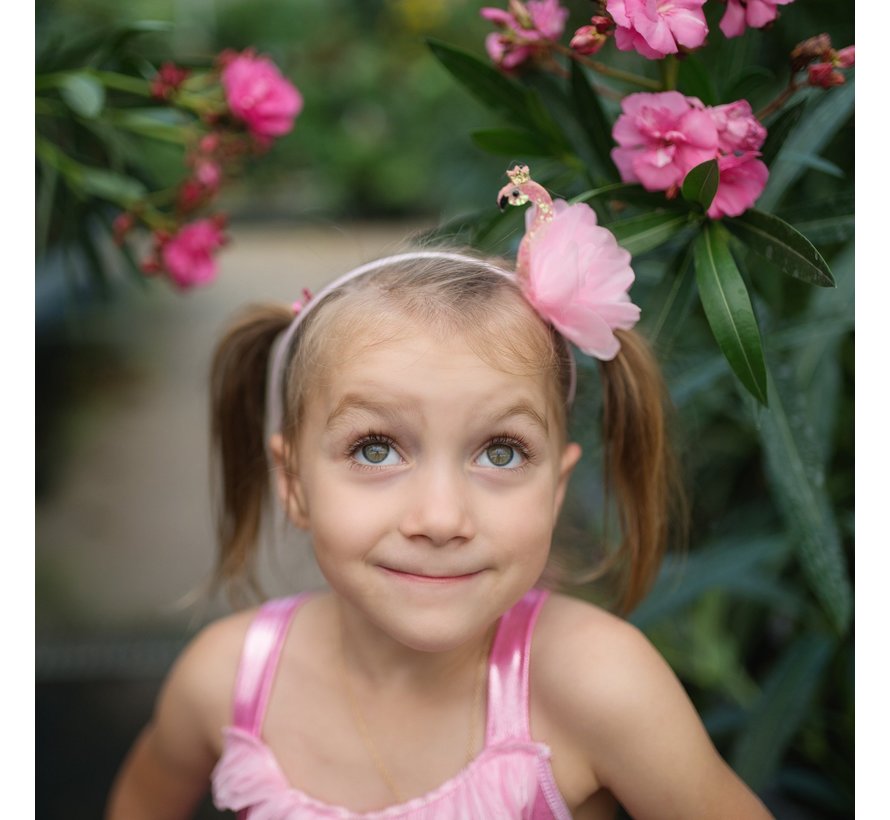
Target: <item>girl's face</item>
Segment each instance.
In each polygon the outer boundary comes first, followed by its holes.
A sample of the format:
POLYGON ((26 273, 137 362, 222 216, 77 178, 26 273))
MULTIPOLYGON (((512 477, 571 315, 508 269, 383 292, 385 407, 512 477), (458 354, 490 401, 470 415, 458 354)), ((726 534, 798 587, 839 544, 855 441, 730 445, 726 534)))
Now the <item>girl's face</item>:
MULTIPOLYGON (((439 651, 455 648, 481 632, 537 582, 548 557, 552 532, 571 469, 581 453, 577 444, 564 445, 560 423, 552 412, 546 375, 511 375, 484 362, 455 334, 446 340, 417 328, 395 339, 372 344, 330 368, 330 375, 309 394, 296 447, 279 488, 294 523, 311 531, 318 564, 333 590, 368 623, 404 645, 420 650, 439 651)), ((281 437, 272 448, 283 452, 281 437)))

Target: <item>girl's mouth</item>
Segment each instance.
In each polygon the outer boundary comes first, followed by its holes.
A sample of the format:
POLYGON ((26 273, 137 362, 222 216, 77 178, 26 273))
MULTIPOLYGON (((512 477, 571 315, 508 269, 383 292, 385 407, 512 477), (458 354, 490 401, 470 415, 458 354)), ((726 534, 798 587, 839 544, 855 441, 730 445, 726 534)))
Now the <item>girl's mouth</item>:
POLYGON ((404 571, 385 566, 379 566, 383 571, 393 576, 412 582, 443 585, 461 583, 472 579, 481 574, 481 570, 469 573, 438 575, 424 574, 404 571))

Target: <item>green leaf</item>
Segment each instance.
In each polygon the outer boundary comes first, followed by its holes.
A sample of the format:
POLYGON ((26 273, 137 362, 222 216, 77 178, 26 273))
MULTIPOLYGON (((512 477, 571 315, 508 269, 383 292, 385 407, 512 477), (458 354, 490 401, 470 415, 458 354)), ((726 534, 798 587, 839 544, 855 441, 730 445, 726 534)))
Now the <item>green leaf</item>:
POLYGON ((747 245, 749 249, 775 265, 784 273, 809 283, 824 287, 834 287, 835 283, 828 265, 819 252, 806 237, 780 218, 756 209, 751 209, 738 217, 727 219, 725 224, 730 231, 747 245))
MULTIPOLYGON (((758 96, 759 92, 764 89, 776 79, 773 72, 761 66, 755 65, 757 58, 751 59, 753 55, 749 52, 742 65, 744 66, 736 75, 731 85, 723 91, 722 101, 731 101, 741 99, 751 99, 758 96)), ((742 37, 735 41, 744 49, 746 44, 742 44, 742 37)))
POLYGON ((668 350, 693 303, 694 279, 691 271, 692 245, 683 248, 667 269, 659 284, 642 307, 641 316, 641 324, 651 344, 663 354, 668 350))
POLYGON ((126 208, 144 196, 146 192, 145 186, 134 178, 104 169, 82 166, 78 175, 78 186, 84 193, 108 200, 126 208))
POLYGON ((767 474, 774 491, 774 496, 784 518, 792 529, 795 547, 805 578, 836 631, 842 635, 848 629, 852 613, 852 593, 840 536, 825 485, 824 472, 819 460, 821 449, 814 441, 815 432, 800 390, 789 365, 777 369, 770 379, 771 411, 760 415, 759 431, 767 474))
POLYGON ((102 84, 90 75, 81 72, 66 75, 61 79, 59 88, 61 96, 70 109, 77 114, 85 118, 94 118, 100 114, 104 106, 105 98, 105 90, 102 84))
POLYGON ((809 714, 812 702, 834 648, 834 642, 830 637, 818 634, 804 634, 785 652, 770 673, 741 735, 737 740, 730 759, 733 768, 752 789, 757 790, 767 785, 777 769, 790 743, 809 714))
POLYGON ((516 122, 526 125, 529 112, 528 94, 524 88, 472 54, 429 37, 426 42, 433 54, 452 76, 482 103, 488 107, 512 117, 516 122))
POLYGON ((767 136, 761 150, 761 158, 764 163, 770 166, 787 138, 802 117, 806 104, 805 100, 786 109, 767 124, 767 136))
POLYGON ((706 224, 694 242, 694 252, 696 279, 705 314, 719 346, 733 370, 751 394, 762 404, 767 405, 767 379, 759 331, 746 286, 730 253, 726 231, 719 223, 711 222, 706 224))
POLYGON ((193 137, 192 130, 182 123, 171 120, 169 109, 161 109, 143 108, 138 110, 116 109, 107 109, 105 118, 116 127, 160 141, 180 145, 184 144, 193 137))
MULTIPOLYGON (((796 205, 781 210, 776 215, 793 226, 815 245, 824 244, 845 243, 855 237, 855 199, 852 191, 833 193, 831 197, 796 205)), ((837 278, 836 264, 833 264, 833 275, 837 278)))
POLYGON ((805 114, 784 143, 770 167, 770 175, 766 187, 758 200, 758 207, 766 212, 774 210, 781 198, 807 169, 792 158, 796 155, 818 155, 847 121, 853 112, 855 97, 855 83, 851 78, 847 83, 832 89, 830 93, 821 92, 821 99, 814 103, 810 103, 805 114))
POLYGON ((682 183, 681 192, 684 199, 691 203, 700 205, 705 212, 709 208, 717 191, 720 177, 717 159, 710 159, 692 168, 686 175, 682 183))
POLYGON ((639 205, 648 209, 655 209, 660 208, 688 213, 688 207, 679 199, 667 199, 663 192, 649 192, 636 183, 627 183, 619 182, 586 191, 572 198, 571 203, 596 201, 595 200, 623 202, 630 204, 639 205))
POLYGON ((674 616, 709 590, 720 589, 742 598, 766 600, 773 604, 780 600, 786 608, 796 608, 799 602, 792 590, 779 587, 772 579, 777 573, 776 567, 784 563, 790 554, 788 539, 783 535, 772 534, 729 539, 697 549, 681 559, 668 557, 652 590, 630 617, 631 622, 644 629, 661 620, 674 616))
POLYGON ((529 131, 509 128, 480 129, 471 133, 471 139, 478 147, 492 154, 514 157, 519 156, 545 156, 550 154, 549 147, 534 133, 529 131))
POLYGON ((649 213, 610 223, 606 225, 613 233, 621 246, 630 252, 633 257, 664 244, 688 224, 688 215, 669 211, 668 213, 649 213))
POLYGON ((571 67, 571 89, 576 117, 586 133, 595 156, 607 178, 618 179, 619 174, 611 158, 611 151, 615 146, 611 136, 611 127, 601 106, 599 97, 579 62, 573 61, 571 67))
POLYGON ((679 66, 678 86, 683 89, 685 95, 699 98, 706 105, 715 105, 719 102, 710 72, 696 55, 691 53, 685 55, 679 66))

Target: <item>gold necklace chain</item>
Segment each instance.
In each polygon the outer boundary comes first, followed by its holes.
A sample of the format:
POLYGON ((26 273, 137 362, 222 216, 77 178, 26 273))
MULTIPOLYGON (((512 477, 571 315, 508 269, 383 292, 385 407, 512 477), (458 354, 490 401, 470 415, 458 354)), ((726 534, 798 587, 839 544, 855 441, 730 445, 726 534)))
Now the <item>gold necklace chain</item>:
MULTIPOLYGON (((340 677, 351 713, 364 745, 379 775, 396 800, 398 804, 406 802, 403 794, 397 786, 376 745, 373 740, 367 724, 356 700, 347 675, 343 645, 343 630, 341 619, 340 642, 338 657, 340 677)), ((483 642, 482 649, 471 708, 467 741, 466 765, 470 764, 474 756, 475 717, 478 713, 482 699, 486 677, 487 661, 489 651, 490 641, 487 637, 483 642)))

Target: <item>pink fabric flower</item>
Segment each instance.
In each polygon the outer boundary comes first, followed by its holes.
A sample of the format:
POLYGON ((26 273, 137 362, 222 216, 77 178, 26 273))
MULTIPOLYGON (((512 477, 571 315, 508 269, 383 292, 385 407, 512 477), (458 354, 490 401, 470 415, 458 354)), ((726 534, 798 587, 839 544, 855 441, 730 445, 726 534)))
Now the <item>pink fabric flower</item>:
POLYGON ((717 157, 720 179, 717 192, 707 213, 712 220, 727 216, 738 216, 752 206, 765 187, 769 174, 767 166, 759 159, 758 151, 750 151, 739 154, 728 154, 717 157))
POLYGON ((778 15, 777 5, 790 4, 794 0, 728 0, 726 10, 719 24, 720 29, 727 38, 737 37, 744 33, 746 26, 752 28, 762 28, 775 20, 778 15))
POLYGON ((221 80, 228 106, 235 117, 245 122, 251 133, 260 138, 280 137, 292 129, 294 120, 303 108, 303 97, 290 81, 283 77, 275 64, 268 58, 245 52, 233 57, 228 57, 221 73, 221 80))
POLYGON ((716 155, 718 146, 718 133, 712 117, 697 98, 687 97, 674 91, 655 93, 638 93, 629 95, 622 100, 622 111, 613 128, 613 136, 619 147, 612 150, 611 155, 624 182, 639 182, 649 191, 666 190, 680 184, 690 169, 716 155))
MULTIPOLYGON (((528 242, 527 269, 518 272, 525 296, 540 315, 551 323, 583 352, 602 360, 611 360, 617 353, 621 345, 613 331, 617 329, 630 329, 639 320, 640 309, 630 301, 628 291, 634 279, 629 252, 620 247, 611 231, 598 225, 594 211, 584 203, 569 205, 563 199, 553 202, 553 219, 537 225, 528 242)), ((526 212, 527 230, 536 220, 536 206, 526 212)))
POLYGON ((549 42, 555 42, 562 34, 569 12, 556 0, 530 0, 526 3, 516 0, 510 0, 509 11, 491 7, 481 8, 480 15, 500 28, 500 32, 493 32, 486 37, 485 44, 490 59, 498 66, 509 71, 545 51, 549 42))
POLYGON ((618 49, 624 51, 634 50, 648 59, 661 59, 668 54, 677 53, 680 47, 695 48, 702 45, 708 32, 706 20, 702 10, 705 0, 607 0, 606 8, 616 22, 615 41, 618 49))
POLYGON ((210 283, 218 273, 214 253, 227 241, 217 221, 208 217, 185 225, 176 233, 165 241, 160 250, 160 255, 164 268, 176 284, 183 288, 210 283))
POLYGON ((718 148, 725 153, 732 153, 738 151, 744 151, 759 150, 763 144, 767 134, 766 130, 754 115, 750 103, 746 100, 739 100, 729 104, 712 107, 708 109, 716 127, 718 136, 718 148))

